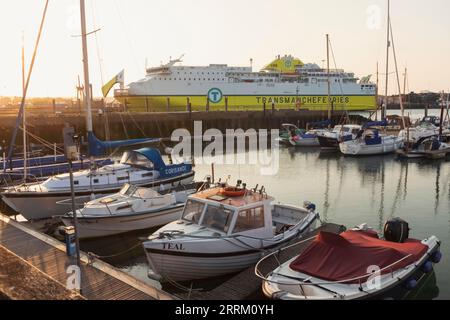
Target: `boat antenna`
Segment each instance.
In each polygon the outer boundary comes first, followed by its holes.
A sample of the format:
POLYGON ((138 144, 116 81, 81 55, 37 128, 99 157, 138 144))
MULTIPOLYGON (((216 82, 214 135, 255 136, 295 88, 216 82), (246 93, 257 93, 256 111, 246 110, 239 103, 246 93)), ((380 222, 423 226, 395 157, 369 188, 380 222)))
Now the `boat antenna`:
POLYGON ((385 94, 385 98, 384 105, 382 109, 381 120, 384 120, 386 116, 388 103, 388 91, 389 71, 389 58, 390 38, 390 0, 388 0, 387 3, 387 42, 386 63, 386 73, 385 94))
POLYGON ((332 112, 331 93, 330 72, 330 45, 329 34, 326 34, 327 48, 327 86, 328 106, 328 120, 331 120, 332 116, 332 112))
POLYGON ((9 162, 11 161, 14 149, 15 142, 17 137, 17 133, 19 125, 23 117, 24 109, 26 98, 31 76, 35 61, 39 44, 43 29, 44 24, 49 2, 49 0, 46 1, 38 33, 33 53, 32 58, 27 77, 25 84, 23 88, 23 93, 21 103, 19 110, 18 116, 16 120, 16 124, 13 130, 11 141, 8 152, 8 156, 7 158, 9 162))
MULTIPOLYGON (((28 158, 27 151, 27 136, 26 115, 26 105, 24 105, 23 112, 22 122, 23 140, 23 155, 24 159, 23 172, 23 178, 25 184, 27 180, 27 160, 28 162, 27 156, 28 158)), ((22 95, 25 96, 25 48, 24 33, 22 30, 22 48, 21 53, 22 75, 22 95)))

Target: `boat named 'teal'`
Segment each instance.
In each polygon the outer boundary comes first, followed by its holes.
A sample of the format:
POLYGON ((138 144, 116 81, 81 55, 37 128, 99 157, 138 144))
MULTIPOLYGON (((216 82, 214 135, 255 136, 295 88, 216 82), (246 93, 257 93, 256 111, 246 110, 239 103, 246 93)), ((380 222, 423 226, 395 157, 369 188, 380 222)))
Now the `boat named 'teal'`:
POLYGON ((305 202, 305 208, 273 203, 274 199, 265 193, 264 188, 248 190, 239 184, 235 188, 224 184, 212 187, 189 196, 180 219, 167 225, 156 232, 143 242, 144 249, 150 266, 149 277, 163 281, 185 281, 209 278, 236 272, 257 262, 263 255, 295 238, 300 237, 314 228, 318 217, 313 204, 305 202))

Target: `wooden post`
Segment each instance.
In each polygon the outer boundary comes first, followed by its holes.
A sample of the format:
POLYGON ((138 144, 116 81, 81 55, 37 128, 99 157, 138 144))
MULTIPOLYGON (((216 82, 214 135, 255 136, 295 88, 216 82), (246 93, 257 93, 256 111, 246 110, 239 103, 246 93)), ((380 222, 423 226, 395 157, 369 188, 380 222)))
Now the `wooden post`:
POLYGON ((55 99, 52 100, 53 110, 53 114, 56 114, 56 103, 55 99))
POLYGON ((186 99, 186 111, 190 113, 191 111, 190 100, 188 96, 186 99))
POLYGON ((128 103, 127 98, 125 98, 124 103, 124 110, 122 111, 127 112, 128 108, 128 103))
POLYGON ((209 112, 210 108, 210 102, 208 97, 206 97, 206 112, 209 112))
POLYGON ((228 112, 228 96, 226 96, 225 99, 225 111, 228 112))
POLYGON ((275 109, 275 104, 276 103, 272 102, 272 113, 274 113, 275 109))
POLYGON ((263 111, 265 117, 266 111, 266 102, 263 102, 263 111))
POLYGON ((170 97, 167 97, 166 105, 167 109, 167 112, 170 112, 170 97))
POLYGON ((145 101, 145 105, 147 114, 149 111, 149 106, 148 99, 146 96, 145 101))

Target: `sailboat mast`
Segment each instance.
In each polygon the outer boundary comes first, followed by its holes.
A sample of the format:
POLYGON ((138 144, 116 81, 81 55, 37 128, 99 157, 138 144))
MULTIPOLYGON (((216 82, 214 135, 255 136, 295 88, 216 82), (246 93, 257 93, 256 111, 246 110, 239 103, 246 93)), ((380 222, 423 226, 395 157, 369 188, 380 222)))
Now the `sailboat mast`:
POLYGON ((375 119, 377 122, 378 118, 378 113, 379 107, 378 103, 379 99, 379 63, 377 60, 376 69, 376 106, 377 106, 375 114, 375 119))
POLYGON ((89 66, 88 55, 87 38, 86 17, 85 4, 85 0, 80 0, 81 27, 82 36, 81 34, 82 41, 83 57, 84 81, 84 89, 85 93, 84 96, 84 100, 86 111, 86 128, 88 133, 93 132, 92 115, 91 95, 89 73, 89 66))
POLYGON ((406 103, 408 99, 407 100, 406 93, 407 77, 407 68, 405 68, 404 79, 403 95, 405 100, 406 103))
POLYGON ((400 104, 401 112, 403 127, 406 128, 404 109, 400 80, 398 68, 397 57, 395 47, 395 43, 393 33, 392 25, 391 21, 389 21, 389 25, 391 36, 393 52, 394 61, 395 65, 395 70, 397 83, 398 89, 399 102, 400 104))
POLYGON ((388 0, 387 5, 387 42, 386 63, 386 73, 385 94, 385 98, 384 105, 382 109, 382 113, 381 117, 383 121, 384 120, 386 116, 387 112, 388 100, 388 91, 389 71, 389 58, 390 38, 390 0, 388 0))
MULTIPOLYGON (((23 175, 24 183, 26 183, 27 177, 27 137, 26 116, 26 106, 24 103, 23 112, 22 122, 23 134, 23 157, 24 161, 23 170, 23 175)), ((25 94, 25 58, 24 39, 24 35, 22 32, 22 50, 21 54, 22 72, 22 95, 24 98, 25 94)))
POLYGON ((330 69, 329 44, 329 34, 326 34, 327 48, 327 82, 328 106, 328 118, 330 121, 332 116, 331 111, 331 105, 332 107, 331 100, 331 93, 330 74, 330 69))
POLYGON ((42 33, 49 2, 49 0, 47 0, 44 9, 36 41, 31 61, 23 90, 23 94, 19 111, 18 116, 16 120, 16 124, 13 130, 11 141, 8 152, 8 162, 12 159, 13 154, 16 140, 19 126, 20 126, 20 121, 23 117, 23 113, 26 99, 26 96, 28 89, 37 53, 37 51, 42 33))

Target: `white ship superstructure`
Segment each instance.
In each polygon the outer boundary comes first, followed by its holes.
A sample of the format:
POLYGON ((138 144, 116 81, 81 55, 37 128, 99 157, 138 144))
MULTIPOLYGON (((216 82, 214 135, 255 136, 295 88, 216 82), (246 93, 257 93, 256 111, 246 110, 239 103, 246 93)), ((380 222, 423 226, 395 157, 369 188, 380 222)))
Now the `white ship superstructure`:
POLYGON ((279 57, 259 72, 253 72, 252 67, 234 67, 223 64, 212 64, 208 66, 180 66, 176 65, 182 60, 173 60, 169 63, 155 68, 148 68, 144 79, 129 84, 127 88, 115 91, 115 97, 132 109, 141 109, 145 108, 150 111, 164 111, 168 109, 172 111, 185 110, 189 103, 193 109, 204 109, 207 105, 212 109, 222 109, 226 106, 230 109, 262 109, 265 103, 268 108, 274 103, 278 108, 298 108, 318 110, 324 110, 329 108, 328 97, 328 81, 330 81, 330 94, 331 106, 337 110, 366 110, 375 108, 376 85, 369 81, 370 77, 366 77, 360 80, 353 73, 334 69, 329 72, 315 64, 305 64, 301 61, 291 56, 279 57))

